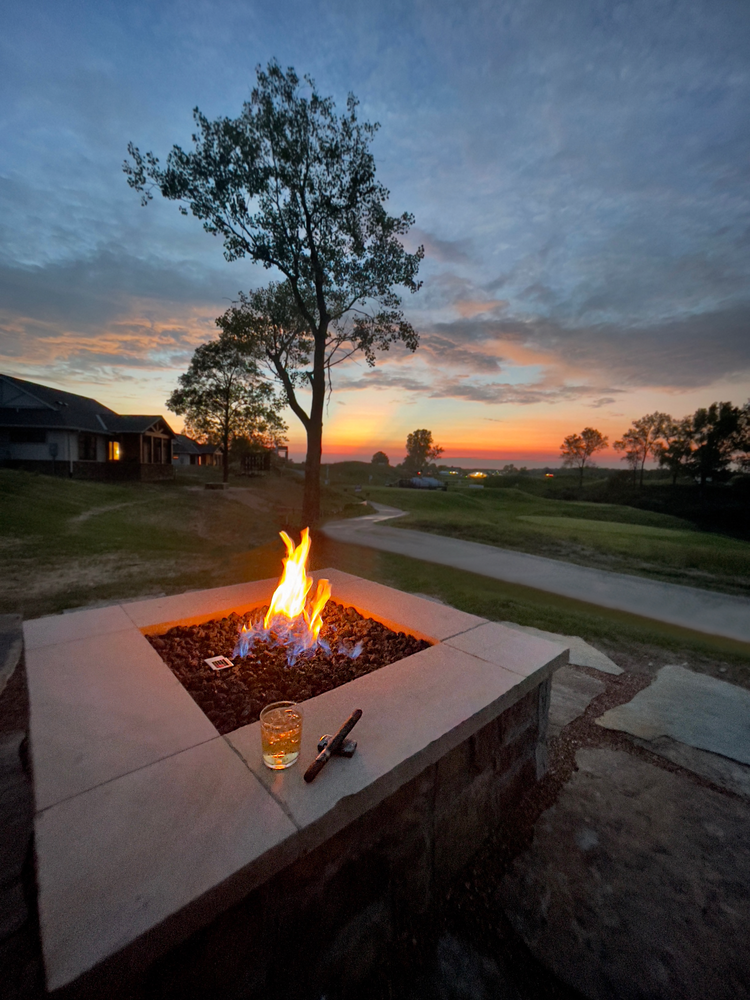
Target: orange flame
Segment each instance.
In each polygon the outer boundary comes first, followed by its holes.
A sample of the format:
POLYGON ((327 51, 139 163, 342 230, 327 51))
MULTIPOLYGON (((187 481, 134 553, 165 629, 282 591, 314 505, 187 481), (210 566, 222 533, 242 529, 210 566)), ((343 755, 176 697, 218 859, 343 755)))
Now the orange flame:
POLYGON ((328 580, 319 580, 314 598, 308 603, 307 598, 314 581, 306 574, 306 565, 310 547, 309 528, 304 528, 301 533, 300 545, 295 547, 293 542, 285 532, 279 532, 287 548, 287 556, 283 561, 284 567, 280 581, 272 597, 269 609, 264 619, 263 628, 267 630, 275 617, 282 615, 291 621, 302 616, 310 633, 310 645, 317 640, 322 624, 321 613, 331 595, 331 588, 328 580))

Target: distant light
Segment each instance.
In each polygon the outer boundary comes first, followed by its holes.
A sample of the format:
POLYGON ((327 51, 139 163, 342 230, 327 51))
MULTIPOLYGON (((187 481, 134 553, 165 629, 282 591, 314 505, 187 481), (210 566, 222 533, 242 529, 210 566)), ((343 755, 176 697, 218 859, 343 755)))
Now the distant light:
POLYGON ((552 473, 545 473, 545 478, 554 478, 554 474, 552 473))
POLYGON ((488 477, 485 473, 477 471, 469 474, 468 478, 482 479, 488 477))

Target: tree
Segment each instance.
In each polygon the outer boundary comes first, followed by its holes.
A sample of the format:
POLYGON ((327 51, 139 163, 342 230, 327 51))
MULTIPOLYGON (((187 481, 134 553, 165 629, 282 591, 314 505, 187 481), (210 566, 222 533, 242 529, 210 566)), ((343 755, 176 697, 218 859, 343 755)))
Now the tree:
POLYGON ((269 384, 259 379, 258 370, 254 362, 235 348, 220 341, 212 341, 199 346, 195 351, 187 372, 179 377, 179 387, 173 391, 166 403, 171 412, 186 416, 186 430, 195 436, 207 438, 214 443, 221 444, 223 452, 223 482, 228 481, 230 447, 235 439, 242 437, 267 445, 282 443, 285 439, 286 425, 278 414, 281 404, 269 384))
POLYGON ((693 447, 687 462, 688 469, 699 478, 701 487, 709 480, 724 474, 732 462, 738 443, 738 436, 740 431, 742 411, 728 402, 714 402, 709 407, 698 409, 692 417, 691 435, 693 447))
POLYGON ((371 464, 379 466, 389 466, 389 459, 387 455, 382 451, 378 451, 373 455, 371 460, 371 464))
POLYGON ((630 429, 626 431, 621 440, 613 442, 615 450, 626 452, 624 458, 633 470, 635 476, 636 472, 640 469, 640 485, 643 486, 644 470, 645 464, 649 457, 658 457, 663 446, 667 428, 672 425, 672 417, 666 413, 656 412, 633 421, 630 429))
POLYGON ((414 473, 420 473, 429 462, 439 457, 443 452, 443 448, 433 443, 432 432, 426 429, 418 429, 407 435, 406 448, 407 454, 404 460, 404 464, 407 470, 414 473))
POLYGON ((750 400, 742 407, 737 435, 737 462, 740 469, 750 472, 750 400))
POLYGON ((665 429, 663 442, 658 451, 658 460, 660 466, 668 469, 672 477, 672 485, 675 485, 680 474, 685 472, 688 460, 693 450, 692 437, 692 417, 686 417, 679 420, 671 419, 665 429))
MULTIPOLYGON (((180 211, 200 218, 207 232, 223 238, 225 257, 231 261, 245 256, 280 273, 297 312, 291 328, 285 328, 286 350, 310 366, 302 374, 311 398, 308 412, 288 401, 306 428, 307 440, 304 514, 311 523, 319 517, 323 415, 332 352, 348 342, 349 353, 362 352, 371 366, 377 352, 398 341, 415 351, 419 335, 403 317, 397 285, 416 293, 421 284, 415 280, 425 250, 407 253, 401 240, 415 220, 412 215, 389 216, 384 208, 389 192, 375 177, 375 160, 369 148, 378 125, 357 122, 357 99, 350 93, 344 114, 337 116, 333 99, 320 97, 311 78, 304 77, 311 93, 306 97, 293 67, 284 72, 274 60, 265 71, 257 67, 257 84, 237 119, 221 118, 211 122, 195 108, 194 152, 174 146, 163 169, 151 152, 144 155, 131 143, 124 168, 130 186, 140 192, 146 205, 155 186, 164 197, 181 202, 180 211)), ((287 394, 294 381, 281 379, 287 394)))
POLYGON ((564 466, 578 468, 580 474, 579 485, 582 485, 584 470, 587 465, 591 467, 595 464, 591 456, 598 451, 603 449, 607 446, 608 438, 595 429, 587 427, 580 434, 573 434, 566 437, 561 445, 560 452, 564 466))

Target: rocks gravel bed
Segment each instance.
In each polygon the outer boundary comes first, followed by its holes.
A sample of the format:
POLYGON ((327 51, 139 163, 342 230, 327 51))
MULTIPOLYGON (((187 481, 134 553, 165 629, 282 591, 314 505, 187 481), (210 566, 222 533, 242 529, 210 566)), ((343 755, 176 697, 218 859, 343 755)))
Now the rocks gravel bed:
POLYGON ((235 614, 198 625, 174 627, 162 636, 147 636, 150 642, 222 735, 256 721, 264 705, 280 700, 304 701, 428 647, 429 643, 402 632, 395 632, 383 625, 330 600, 322 612, 323 626, 320 633, 333 650, 330 655, 319 647, 312 656, 301 656, 291 668, 287 662, 286 648, 259 640, 247 656, 234 658, 234 668, 216 672, 206 665, 205 659, 221 655, 231 658, 241 626, 260 622, 268 607, 254 609, 243 616, 235 614), (352 656, 361 643, 361 652, 352 656))

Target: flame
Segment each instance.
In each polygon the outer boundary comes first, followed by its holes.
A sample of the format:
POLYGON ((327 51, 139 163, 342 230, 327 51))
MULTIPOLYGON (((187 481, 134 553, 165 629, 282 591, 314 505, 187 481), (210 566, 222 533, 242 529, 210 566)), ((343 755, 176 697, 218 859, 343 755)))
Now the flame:
POLYGON ((244 656, 258 638, 287 646, 287 658, 290 665, 303 653, 312 654, 319 644, 319 635, 322 625, 322 612, 331 595, 331 588, 328 580, 320 580, 313 598, 307 600, 314 581, 306 574, 306 565, 310 547, 309 528, 304 528, 301 533, 301 541, 297 547, 283 530, 280 535, 287 549, 282 575, 262 624, 252 625, 249 629, 243 626, 233 656, 239 655, 244 656))

